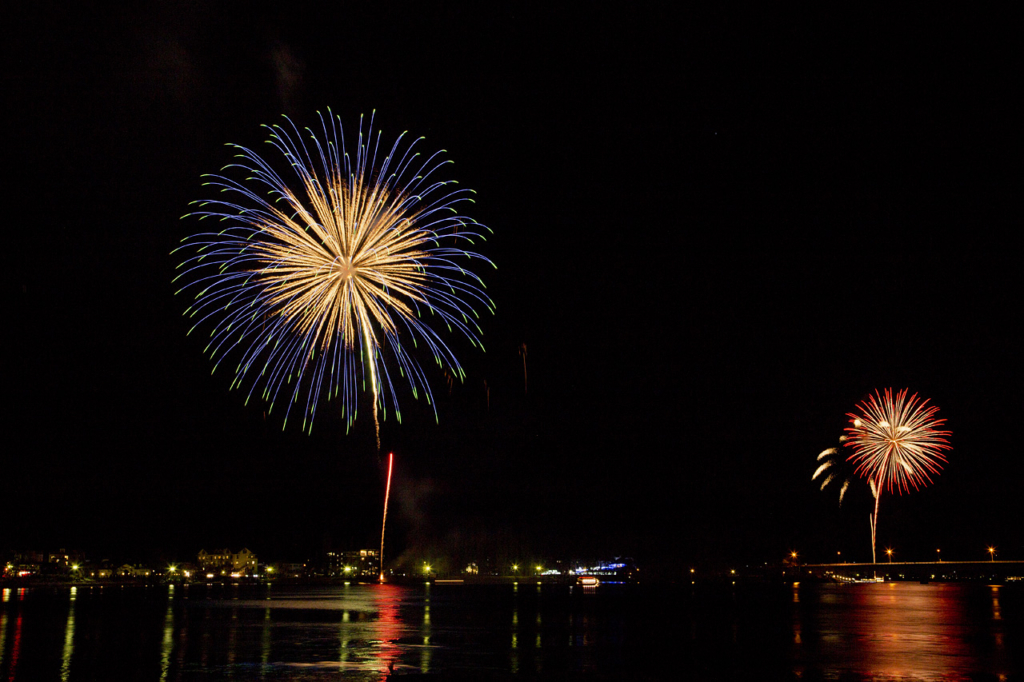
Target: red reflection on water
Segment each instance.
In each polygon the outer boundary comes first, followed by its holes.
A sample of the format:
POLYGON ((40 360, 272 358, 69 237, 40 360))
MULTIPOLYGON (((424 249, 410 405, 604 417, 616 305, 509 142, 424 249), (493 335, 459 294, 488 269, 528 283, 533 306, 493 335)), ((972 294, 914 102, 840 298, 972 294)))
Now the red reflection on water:
POLYGON ((8 682, 14 682, 20 648, 21 640, 21 635, 22 617, 20 612, 16 619, 15 626, 15 631, 11 654, 8 678, 8 682))
POLYGON ((397 664, 400 652, 399 647, 394 642, 401 637, 403 630, 403 625, 399 617, 399 608, 402 596, 402 591, 400 587, 385 583, 377 585, 374 592, 374 603, 378 612, 378 618, 374 624, 375 638, 381 642, 376 656, 382 665, 381 669, 384 674, 380 680, 386 680, 388 671, 397 664))

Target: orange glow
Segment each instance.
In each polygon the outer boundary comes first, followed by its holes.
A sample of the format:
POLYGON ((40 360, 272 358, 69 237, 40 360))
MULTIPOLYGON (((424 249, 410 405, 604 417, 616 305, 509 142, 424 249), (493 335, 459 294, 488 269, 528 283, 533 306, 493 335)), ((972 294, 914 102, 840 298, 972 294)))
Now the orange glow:
POLYGON ((959 587, 950 585, 941 587, 904 583, 890 583, 864 586, 849 597, 848 607, 863 620, 865 630, 873 635, 869 644, 844 651, 849 661, 879 679, 940 679, 950 670, 974 669, 978 666, 977 653, 960 634, 969 621, 959 587))

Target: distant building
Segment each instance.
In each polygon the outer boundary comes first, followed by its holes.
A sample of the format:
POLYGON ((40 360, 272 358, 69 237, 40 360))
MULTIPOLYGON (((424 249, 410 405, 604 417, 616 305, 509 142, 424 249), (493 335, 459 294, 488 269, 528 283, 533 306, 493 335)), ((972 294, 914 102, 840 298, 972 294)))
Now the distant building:
POLYGON ((117 568, 115 572, 118 577, 125 578, 149 578, 152 574, 152 569, 139 565, 125 564, 117 568))
POLYGON ((363 549, 350 551, 334 552, 328 552, 326 559, 326 575, 337 577, 351 577, 355 578, 368 577, 376 578, 380 572, 380 564, 377 550, 363 549))
POLYGON ((11 558, 3 567, 4 574, 24 577, 29 575, 66 576, 72 572, 72 567, 84 563, 85 555, 80 551, 61 548, 53 551, 31 550, 16 551, 11 554, 11 558))
POLYGON ((87 573, 88 577, 96 579, 110 579, 115 573, 116 569, 110 566, 109 563, 102 563, 98 566, 90 567, 87 573))
POLYGON ((197 565, 190 562, 186 562, 177 566, 177 569, 174 577, 180 576, 186 579, 200 576, 200 569, 197 565))
POLYGON ((223 575, 253 575, 256 571, 258 563, 256 555, 245 547, 239 551, 234 553, 227 549, 212 551, 200 550, 197 557, 197 562, 202 572, 223 575))
POLYGON ((275 565, 274 573, 279 577, 294 578, 301 578, 306 576, 307 570, 306 564, 295 562, 282 562, 275 565))

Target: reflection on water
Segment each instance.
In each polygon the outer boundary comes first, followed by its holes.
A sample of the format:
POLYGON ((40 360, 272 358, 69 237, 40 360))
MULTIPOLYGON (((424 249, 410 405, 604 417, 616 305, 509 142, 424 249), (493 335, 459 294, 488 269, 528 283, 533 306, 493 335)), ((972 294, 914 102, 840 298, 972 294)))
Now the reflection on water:
MULTIPOLYGON (((0 609, 0 664, 2 664, 4 659, 6 636, 6 623, 7 619, 4 611, 0 609)), ((7 590, 4 590, 4 601, 6 601, 6 594, 7 590)))
POLYGON ((510 671, 516 675, 519 671, 519 653, 518 648, 519 626, 519 617, 518 582, 513 583, 513 605, 511 627, 511 648, 509 660, 510 671))
POLYGON ((72 586, 70 589, 70 601, 65 630, 64 644, 62 656, 61 677, 62 682, 67 682, 70 677, 70 668, 73 649, 73 644, 75 624, 74 611, 77 594, 77 587, 72 586))
POLYGON ((431 650, 430 643, 431 620, 430 617, 430 592, 427 591, 424 601, 424 608, 422 625, 421 629, 422 645, 420 652, 420 672, 425 673, 430 671, 431 650))
POLYGON ((174 584, 168 586, 167 610, 165 614, 164 623, 163 636, 161 648, 161 673, 160 678, 161 682, 166 682, 169 672, 173 640, 173 608, 174 584))
POLYGON ((585 591, 549 585, 539 589, 509 586, 350 585, 333 588, 244 588, 218 586, 4 590, 0 619, 0 681, 14 682, 39 679, 240 680, 385 680, 389 676, 459 669, 518 674, 535 671, 546 679, 590 673, 637 679, 663 679, 667 671, 695 679, 802 678, 809 679, 1011 679, 1015 672, 1014 645, 1022 642, 1022 592, 1013 586, 899 583, 854 585, 795 584, 770 586, 667 589, 616 588, 585 591))
MULTIPOLYGON (((993 593, 991 610, 974 612, 973 586, 954 584, 885 583, 881 584, 823 586, 818 605, 804 612, 805 617, 814 618, 815 642, 797 642, 798 656, 815 668, 827 659, 830 668, 853 671, 862 675, 887 679, 955 679, 966 673, 982 672, 1006 679, 1011 665, 1002 651, 1003 631, 998 603, 998 587, 993 593)), ((793 617, 798 636, 799 610, 793 617)))
POLYGON ((373 668, 377 668, 377 662, 383 663, 392 670, 399 655, 399 647, 395 642, 405 634, 405 628, 399 615, 399 606, 404 592, 403 588, 388 584, 378 586, 374 593, 374 601, 378 614, 374 629, 376 649, 370 663, 373 668))
MULTIPOLYGON (((268 606, 264 611, 261 630, 260 661, 260 679, 265 679, 265 673, 269 659, 270 650, 271 618, 271 611, 268 606)), ((344 642, 342 647, 344 651, 344 642)))
MULTIPOLYGON (((794 610, 793 621, 793 640, 794 644, 798 645, 802 644, 801 633, 802 628, 801 624, 800 615, 798 610, 794 610)), ((794 604, 800 604, 799 594, 800 582, 794 582, 792 586, 793 595, 792 600, 794 604)))
POLYGON ((20 611, 15 620, 13 642, 10 652, 8 664, 8 678, 9 682, 13 682, 15 678, 18 667, 19 656, 21 647, 22 623, 22 617, 20 611))

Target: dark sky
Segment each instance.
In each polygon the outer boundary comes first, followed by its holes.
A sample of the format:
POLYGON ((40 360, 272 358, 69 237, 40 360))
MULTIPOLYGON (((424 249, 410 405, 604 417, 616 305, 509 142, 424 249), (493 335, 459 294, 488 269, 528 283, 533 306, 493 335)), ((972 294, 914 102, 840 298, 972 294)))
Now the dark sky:
POLYGON ((949 464, 931 488, 882 501, 878 540, 908 558, 984 558, 989 543, 1005 558, 1024 558, 1018 503, 1022 406, 1020 29, 1009 17, 948 14, 690 14, 662 9, 550 10, 509 3, 458 11, 448 4, 324 3, 259 10, 250 3, 164 2, 150 6, 19 7, 3 23, 2 117, 8 245, 4 250, 4 444, 0 467, 0 549, 60 545, 107 553, 190 557, 201 547, 245 545, 266 556, 303 558, 325 546, 372 546, 377 542, 383 483, 369 419, 346 435, 341 417, 324 408, 310 437, 228 391, 229 375, 215 374, 181 315, 186 304, 173 296, 174 246, 198 226, 180 218, 204 191, 199 178, 230 161, 229 141, 267 150, 261 125, 286 115, 310 127, 328 106, 352 127, 372 110, 386 138, 407 130, 454 158, 453 177, 478 192, 473 216, 496 232, 481 249, 500 269, 484 274, 498 314, 483 321, 487 353, 459 346, 467 381, 451 389, 433 375, 439 417, 401 391, 404 421, 382 425, 383 448, 397 455, 388 552, 559 556, 634 555, 643 566, 677 562, 775 561, 794 548, 810 559, 870 557, 868 493, 862 483, 843 506, 809 480, 819 451, 836 443, 850 410, 873 389, 910 387, 938 405, 953 434, 949 464), (520 346, 527 347, 527 391, 520 346))

